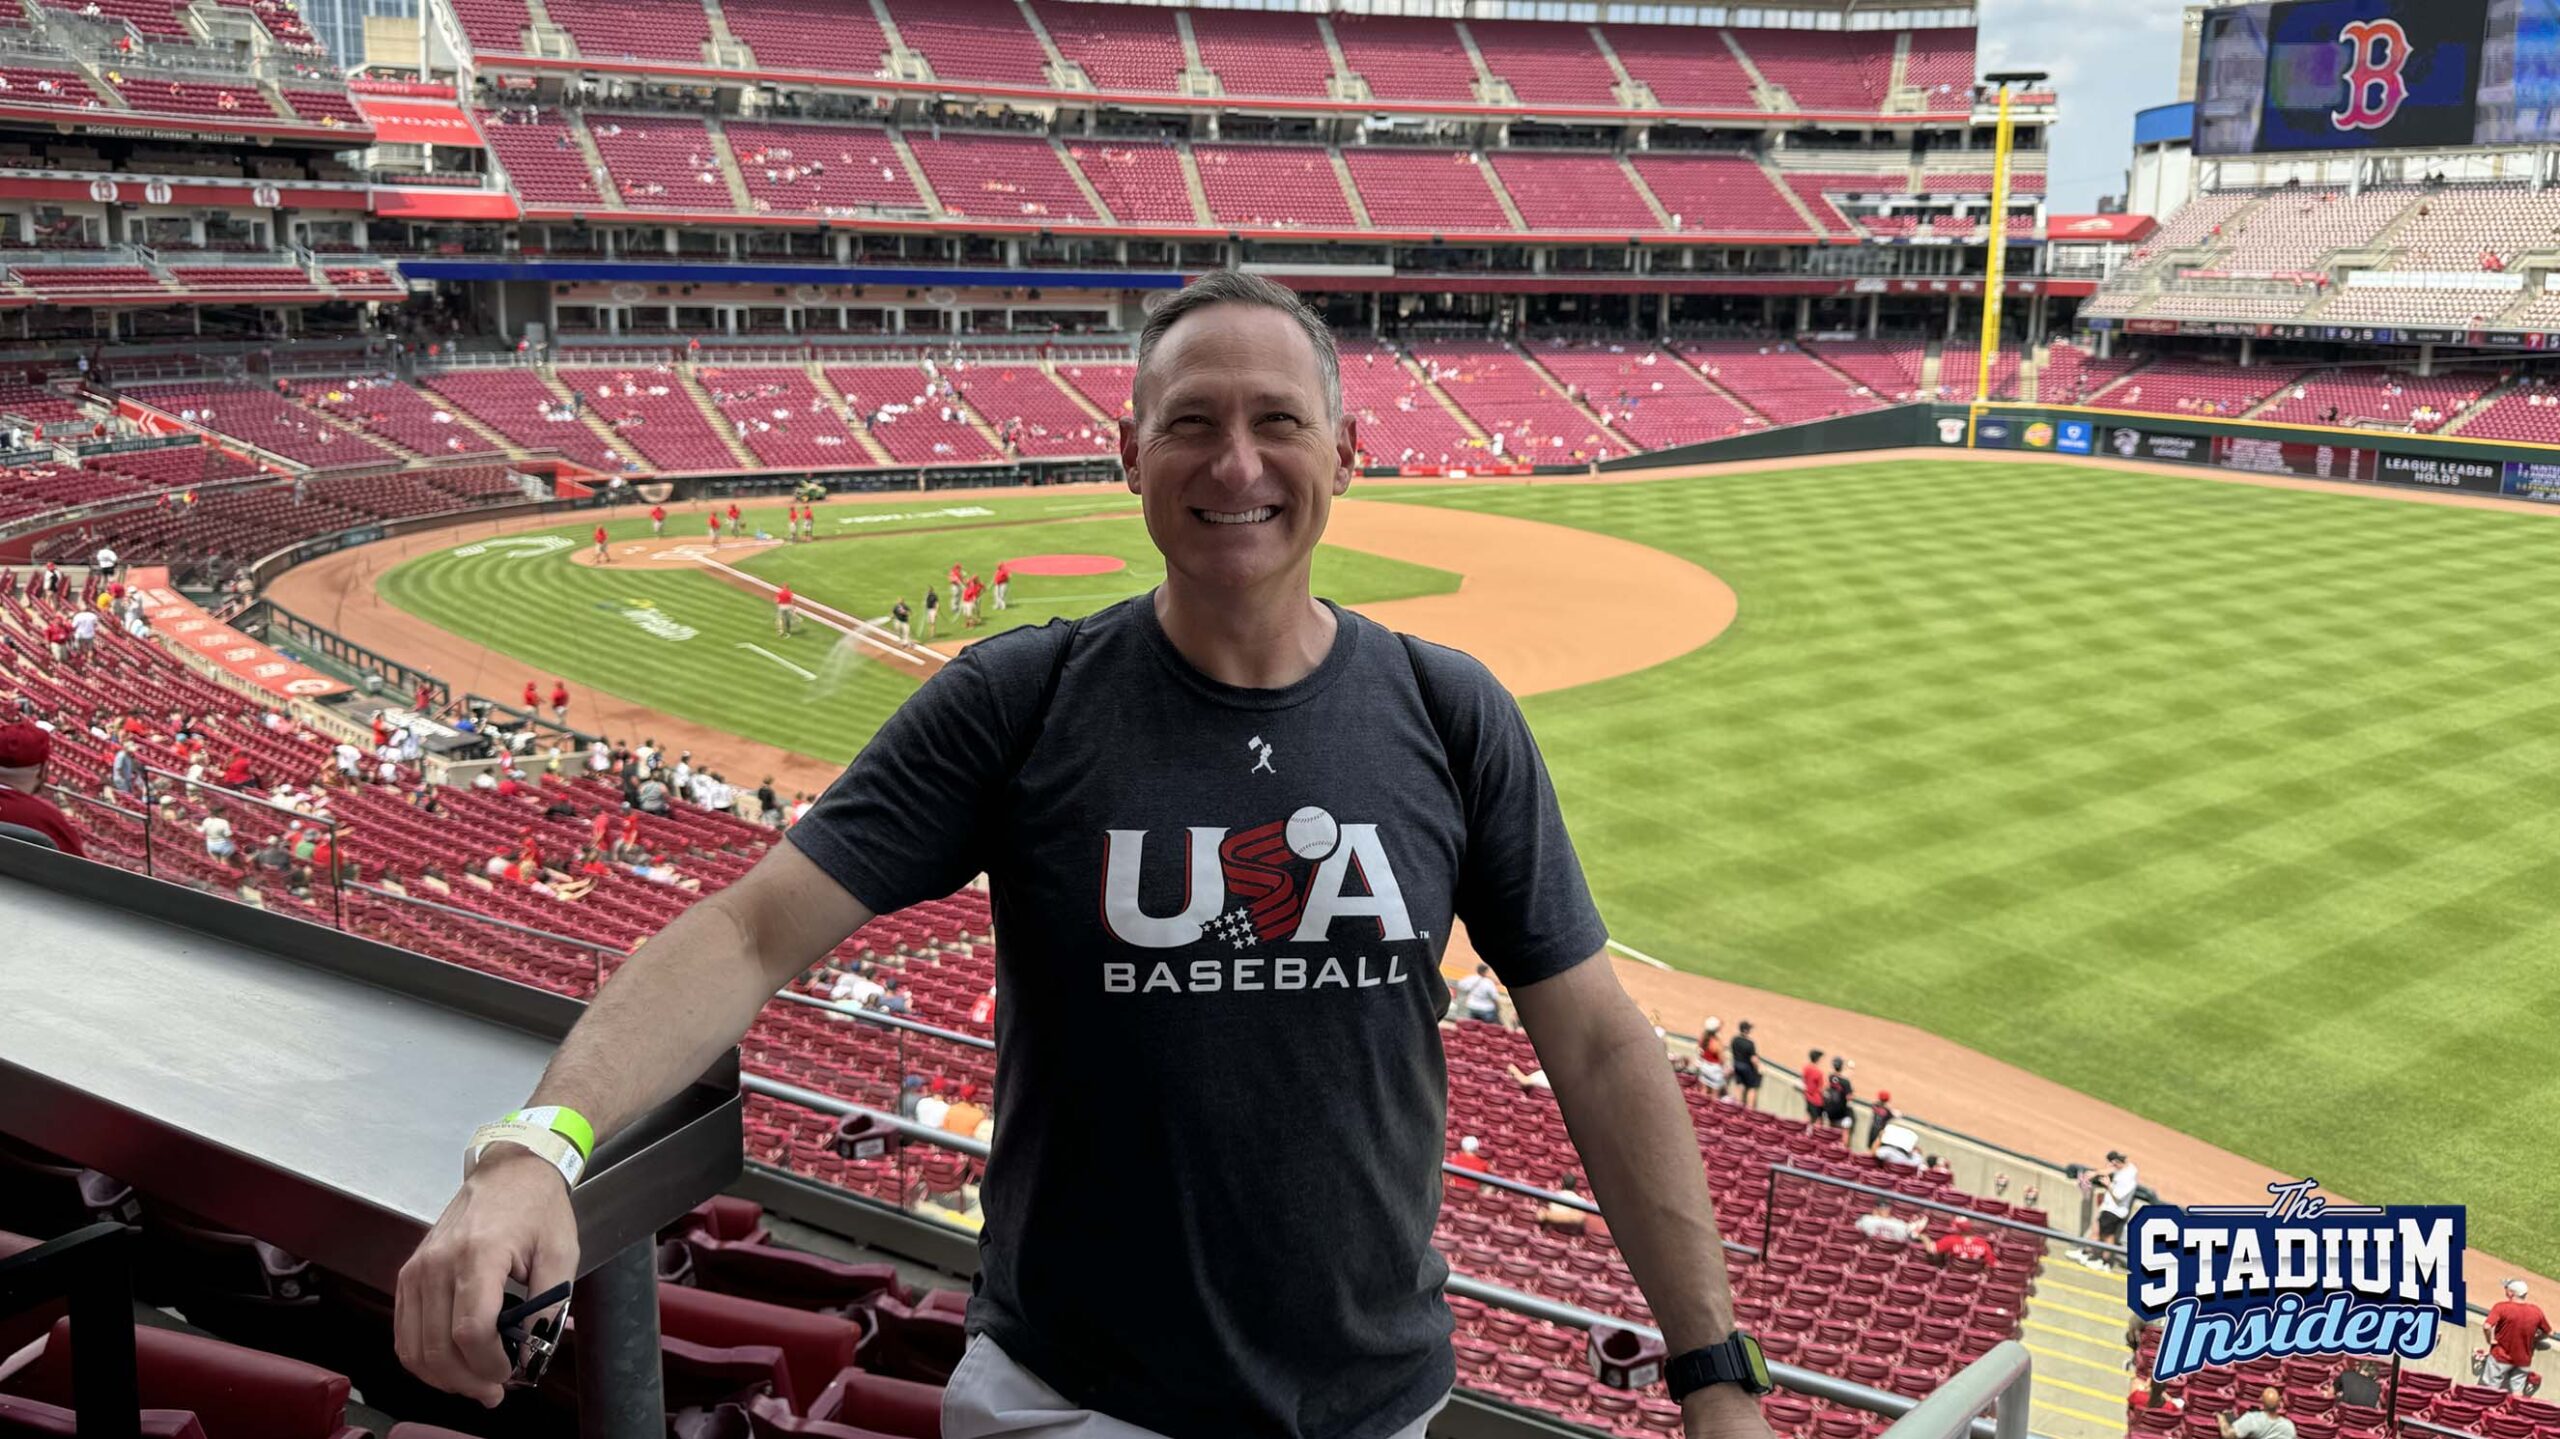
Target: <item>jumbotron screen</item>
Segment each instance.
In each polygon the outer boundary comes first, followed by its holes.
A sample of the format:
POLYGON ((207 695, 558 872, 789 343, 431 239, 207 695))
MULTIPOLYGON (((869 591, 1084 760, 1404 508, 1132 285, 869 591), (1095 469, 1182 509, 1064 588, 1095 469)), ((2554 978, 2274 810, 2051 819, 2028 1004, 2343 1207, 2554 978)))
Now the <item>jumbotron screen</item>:
POLYGON ((2356 149, 2429 148, 2560 141, 2560 0, 2282 0, 2206 11, 2200 47, 2196 152, 2208 156, 2356 149))

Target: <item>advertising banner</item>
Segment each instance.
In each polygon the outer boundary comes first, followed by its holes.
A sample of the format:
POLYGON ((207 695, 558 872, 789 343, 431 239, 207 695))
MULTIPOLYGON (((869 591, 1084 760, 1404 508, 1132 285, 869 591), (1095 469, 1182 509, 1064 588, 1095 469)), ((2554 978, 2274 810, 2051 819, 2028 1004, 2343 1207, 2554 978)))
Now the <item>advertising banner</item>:
POLYGON ((2104 453, 2120 458, 2191 464, 2211 464, 2212 446, 2206 437, 2187 434, 2167 433, 2134 426, 2107 426, 2104 431, 2104 453))
POLYGON ((2494 461, 2437 458, 2385 453, 2380 456, 2378 476, 2382 482, 2494 495, 2501 492, 2506 466, 2494 461))
POLYGON ((1976 422, 1974 429, 1975 448, 2051 451, 2056 448, 2057 428, 2054 421, 2044 416, 1985 415, 1976 422))
POLYGON ((286 657, 215 619, 167 583, 166 568, 135 568, 129 577, 142 598, 145 616, 155 632, 198 654, 222 670, 281 698, 316 698, 348 692, 349 687, 286 657))
POLYGON ((2367 483, 2376 480, 2378 455, 2374 450, 2312 443, 2296 443, 2242 436, 2221 436, 2214 440, 2214 462, 2224 468, 2254 473, 2367 483))
POLYGON ((2538 462, 2506 462, 2503 466, 2501 494, 2542 503, 2560 504, 2560 463, 2538 462))
POLYGON ((2057 427, 2056 448, 2063 453, 2089 455, 2093 453, 2095 430, 2093 422, 2077 419, 2065 419, 2057 427))
POLYGON ((2361 149, 2456 147, 2471 144, 2479 127, 2478 98, 2489 31, 2488 0, 2288 0, 2206 10, 2200 39, 2195 150, 2199 156, 2361 149))

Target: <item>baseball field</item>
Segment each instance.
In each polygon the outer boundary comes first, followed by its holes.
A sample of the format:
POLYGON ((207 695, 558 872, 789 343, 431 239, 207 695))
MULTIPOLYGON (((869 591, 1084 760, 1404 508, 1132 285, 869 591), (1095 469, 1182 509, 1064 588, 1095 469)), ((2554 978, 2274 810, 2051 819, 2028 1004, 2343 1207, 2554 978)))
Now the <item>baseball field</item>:
MULTIPOLYGON (((2560 1088, 2560 640, 2536 621, 2557 529, 2539 517, 2087 467, 1898 460, 1631 485, 1357 490, 1369 500, 1530 521, 1647 546, 1713 573, 1739 597, 1738 617, 1709 643, 1636 672, 1525 697, 1598 899, 1624 943, 1716 978, 1897 1019, 2359 1200, 2469 1203, 2472 1246, 2547 1273, 2560 1269, 2560 1177, 2534 1137, 2560 1088)), ((1160 575, 1129 496, 1031 496, 820 508, 821 544, 723 549, 734 576, 692 564, 581 564, 593 521, 442 550, 382 576, 389 603, 526 667, 833 763, 847 757, 912 686, 918 669, 813 626, 780 640, 758 578, 857 617, 880 616, 958 563, 983 576, 1002 558, 1074 553, 1120 569, 1016 579, 1008 620, 1042 621, 1146 590, 1160 575)), ((1424 565, 1329 544, 1317 561, 1317 590, 1350 604, 1468 597, 1467 562, 1424 565)), ((1587 639, 1596 650, 1683 620, 1640 584, 1612 595, 1587 639)), ((614 522, 616 549, 648 536, 646 519, 614 522)), ((782 507, 764 503, 748 519, 778 532, 782 507)))

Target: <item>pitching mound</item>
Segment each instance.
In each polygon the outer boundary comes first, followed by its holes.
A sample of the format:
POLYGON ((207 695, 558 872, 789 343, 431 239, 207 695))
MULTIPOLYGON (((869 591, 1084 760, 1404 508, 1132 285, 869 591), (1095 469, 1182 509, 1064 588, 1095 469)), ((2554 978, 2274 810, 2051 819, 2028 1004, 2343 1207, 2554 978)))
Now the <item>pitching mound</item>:
POLYGON ((1015 575, 1064 576, 1087 576, 1118 572, 1127 568, 1126 561, 1120 557, 1094 554, 1043 554, 1008 559, 1005 563, 1015 575))

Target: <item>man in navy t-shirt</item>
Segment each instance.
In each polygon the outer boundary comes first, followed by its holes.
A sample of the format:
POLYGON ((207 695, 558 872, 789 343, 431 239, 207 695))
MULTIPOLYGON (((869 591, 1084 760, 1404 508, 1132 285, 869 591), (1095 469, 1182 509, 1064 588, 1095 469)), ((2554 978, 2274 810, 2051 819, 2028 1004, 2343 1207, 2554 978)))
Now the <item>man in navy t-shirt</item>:
MULTIPOLYGON (((604 1136, 672 1093, 742 1033, 764 998, 870 919, 989 876, 998 942, 1000 1081, 968 1348, 946 1390, 942 1432, 951 1439, 1032 1433, 1093 1439, 1418 1439, 1455 1380, 1442 1261, 1433 1249, 1447 1101, 1439 962, 1455 919, 1511 992, 1622 1251, 1676 1355, 1728 1339, 1732 1309, 1694 1131, 1652 1027, 1621 990, 1545 769, 1516 703, 1473 658, 1403 637, 1311 595, 1311 558, 1356 454, 1329 334, 1294 295, 1267 280, 1221 272, 1182 291, 1146 325, 1121 459, 1168 573, 1162 588, 1077 621, 1013 631, 972 646, 921 688, 755 871, 681 917, 621 969, 564 1044, 531 1103, 575 1108, 604 1136)), ((494 1398, 507 1364, 481 1327, 510 1268, 542 1290, 573 1270, 576 1232, 557 1172, 506 1145, 493 1147, 401 1276, 400 1357, 431 1383, 494 1398)), ((1766 1439, 1755 1400, 1739 1383, 1713 1383, 1686 1400, 1688 1435, 1766 1439)))

